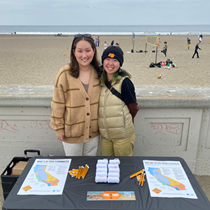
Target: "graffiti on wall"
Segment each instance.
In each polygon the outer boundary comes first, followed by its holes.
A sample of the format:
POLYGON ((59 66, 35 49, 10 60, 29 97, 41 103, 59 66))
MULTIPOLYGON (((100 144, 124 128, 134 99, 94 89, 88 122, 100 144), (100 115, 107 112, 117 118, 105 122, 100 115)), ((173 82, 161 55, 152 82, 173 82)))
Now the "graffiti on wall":
POLYGON ((13 133, 15 133, 19 131, 16 124, 9 124, 6 120, 2 120, 0 123, 0 131, 4 132, 5 131, 13 133))
POLYGON ((158 123, 153 123, 152 122, 151 127, 155 132, 155 134, 161 134, 166 135, 168 133, 176 135, 180 135, 180 129, 181 129, 179 124, 174 124, 158 123))
POLYGON ((49 129, 53 130, 51 126, 50 121, 31 121, 32 125, 32 126, 34 129, 45 130, 49 129))
MULTIPOLYGON (((26 129, 27 127, 28 126, 24 127, 19 125, 19 126, 16 124, 10 122, 10 123, 5 120, 1 120, 3 121, 0 121, 0 131, 3 132, 7 132, 14 133, 14 134, 20 131, 21 128, 26 129)), ((49 130, 47 129, 53 130, 51 126, 50 121, 31 121, 31 127, 34 129, 45 130, 49 130)))

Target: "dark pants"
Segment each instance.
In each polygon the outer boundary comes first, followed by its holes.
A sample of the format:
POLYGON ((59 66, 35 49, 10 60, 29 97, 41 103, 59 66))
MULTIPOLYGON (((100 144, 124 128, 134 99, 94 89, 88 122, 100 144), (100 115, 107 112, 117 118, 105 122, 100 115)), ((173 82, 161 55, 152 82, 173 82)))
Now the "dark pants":
POLYGON ((163 52, 165 55, 166 57, 167 49, 164 49, 160 52, 163 52))
POLYGON ((195 51, 192 57, 193 59, 196 53, 197 54, 197 58, 199 58, 199 56, 198 51, 195 51))

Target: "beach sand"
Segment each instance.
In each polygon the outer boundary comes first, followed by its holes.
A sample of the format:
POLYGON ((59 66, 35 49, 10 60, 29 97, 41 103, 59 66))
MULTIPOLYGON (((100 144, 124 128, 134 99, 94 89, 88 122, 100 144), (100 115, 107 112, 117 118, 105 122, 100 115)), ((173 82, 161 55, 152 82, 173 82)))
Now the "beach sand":
MULTIPOLYGON (((166 69, 162 67, 160 68, 149 68, 149 64, 155 61, 156 54, 151 52, 156 48, 151 45, 147 45, 147 49, 148 53, 136 53, 136 51, 145 50, 146 36, 136 36, 134 48, 134 53, 130 53, 133 48, 132 40, 132 36, 125 36, 100 36, 100 46, 97 48, 99 61, 101 59, 101 55, 103 51, 103 45, 105 40, 109 46, 112 40, 114 40, 114 44, 119 43, 124 52, 124 61, 123 68, 129 71, 132 75, 132 80, 136 86, 147 85, 169 85, 200 86, 210 86, 210 36, 204 36, 204 37, 200 45, 201 50, 199 52, 200 58, 195 57, 193 60, 192 57, 196 43, 198 43, 198 37, 193 35, 189 36, 185 35, 172 35, 160 36, 161 41, 157 56, 157 62, 164 61, 168 59, 172 60, 177 66, 179 68, 166 69), (164 46, 163 41, 167 41, 168 47, 167 58, 161 51, 164 46), (187 48, 187 36, 191 39, 192 42, 189 51, 187 48), (157 79, 158 74, 162 76, 161 79, 157 79)), ((63 36, 59 37, 55 36, 11 35, 0 35, 0 58, 1 62, 0 67, 0 85, 53 85, 55 80, 56 75, 60 68, 70 62, 70 49, 73 36, 63 36)))
MULTIPOLYGON (((97 49, 98 53, 98 58, 101 59, 101 55, 103 51, 103 45, 105 40, 109 46, 113 39, 115 43, 119 43, 124 52, 124 61, 123 68, 129 71, 132 75, 132 80, 136 87, 141 86, 196 86, 201 86, 210 87, 210 36, 204 36, 204 37, 200 45, 201 50, 199 52, 200 58, 192 58, 195 46, 198 42, 198 36, 176 35, 168 35, 166 36, 159 36, 162 42, 158 50, 157 62, 164 61, 168 59, 172 60, 178 67, 169 70, 164 68, 149 68, 149 64, 155 61, 156 54, 151 52, 156 48, 147 44, 147 54, 143 53, 136 53, 136 51, 145 50, 146 36, 136 36, 134 49, 134 53, 130 53, 133 48, 132 40, 132 36, 100 36, 100 45, 97 49), (163 41, 167 41, 168 45, 168 54, 166 58, 163 53, 160 52, 164 46, 163 41), (189 51, 187 48, 187 37, 191 39, 192 44, 189 51), (161 79, 157 79, 158 74, 162 76, 161 79)), ((70 49, 73 36, 63 36, 59 37, 55 36, 11 35, 0 35, 0 85, 4 86, 5 85, 53 85, 57 74, 60 68, 69 63, 70 49)), ((210 201, 209 182, 210 176, 195 176, 210 201)), ((3 203, 1 187, 0 188, 0 207, 3 203)))

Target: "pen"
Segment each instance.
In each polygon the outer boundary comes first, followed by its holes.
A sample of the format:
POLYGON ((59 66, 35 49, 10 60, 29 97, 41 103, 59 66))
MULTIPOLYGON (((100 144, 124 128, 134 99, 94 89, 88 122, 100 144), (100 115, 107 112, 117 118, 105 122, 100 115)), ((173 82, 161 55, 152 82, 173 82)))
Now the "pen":
POLYGON ((139 175, 139 186, 141 183, 142 177, 143 176, 139 175))
POLYGON ((141 171, 137 172, 134 174, 129 177, 132 178, 140 174, 145 170, 143 168, 141 171))
POLYGON ((144 173, 143 175, 142 173, 141 186, 143 186, 144 181, 145 177, 144 173))

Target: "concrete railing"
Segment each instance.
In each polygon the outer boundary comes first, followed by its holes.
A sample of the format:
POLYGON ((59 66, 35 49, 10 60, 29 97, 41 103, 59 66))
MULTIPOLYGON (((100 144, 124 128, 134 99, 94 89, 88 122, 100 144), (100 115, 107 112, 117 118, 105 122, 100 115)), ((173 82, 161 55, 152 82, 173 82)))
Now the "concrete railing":
MULTIPOLYGON (((210 175, 210 88, 199 87, 173 86, 139 86, 135 88, 140 109, 135 119, 135 126, 136 138, 134 150, 134 156, 175 156, 182 157, 187 163, 194 174, 201 175, 210 175)), ((58 141, 50 124, 50 116, 52 111, 50 106, 53 93, 53 86, 0 86, 0 173, 4 170, 13 157, 22 156, 25 149, 36 149, 40 150, 42 155, 46 155, 51 154, 57 156, 64 155, 62 144, 58 141)))

